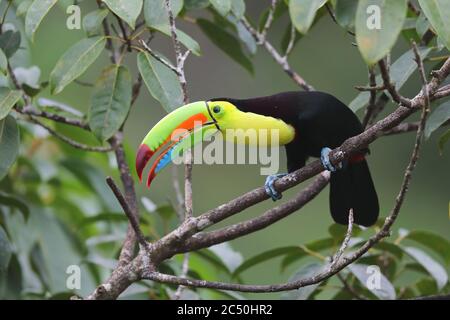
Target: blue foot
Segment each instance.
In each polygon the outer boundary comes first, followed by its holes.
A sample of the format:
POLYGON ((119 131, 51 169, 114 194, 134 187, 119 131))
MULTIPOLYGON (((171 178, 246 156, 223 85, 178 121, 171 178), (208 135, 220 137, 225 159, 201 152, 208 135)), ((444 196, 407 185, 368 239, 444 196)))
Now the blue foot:
POLYGON ((271 197, 273 201, 276 201, 282 198, 282 194, 276 191, 273 186, 275 181, 287 175, 287 173, 282 173, 284 174, 279 174, 271 175, 266 178, 265 185, 264 185, 266 193, 271 197))
POLYGON ((331 172, 334 172, 342 168, 342 164, 340 162, 337 166, 337 168, 332 165, 329 158, 329 154, 331 150, 330 148, 326 147, 325 147, 321 149, 321 157, 320 157, 323 167, 327 170, 331 172))

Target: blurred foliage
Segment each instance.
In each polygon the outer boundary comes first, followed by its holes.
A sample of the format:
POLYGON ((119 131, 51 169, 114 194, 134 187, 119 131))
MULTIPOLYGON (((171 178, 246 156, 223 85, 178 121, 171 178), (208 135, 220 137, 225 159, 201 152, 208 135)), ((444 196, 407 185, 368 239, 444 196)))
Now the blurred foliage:
MULTIPOLYGON (((134 63, 139 69, 126 67, 129 50, 135 50, 121 38, 121 29, 129 30, 130 42, 140 38, 151 41, 156 34, 170 38, 169 23, 163 0, 98 0, 98 7, 87 1, 76 1, 84 13, 81 24, 86 37, 76 41, 61 55, 50 74, 42 77, 39 66, 30 65, 30 50, 41 44, 32 42, 42 23, 52 11, 61 9, 70 16, 78 12, 71 6, 75 1, 5 0, 0 3, 0 192, 0 299, 66 299, 75 294, 86 297, 104 279, 116 265, 121 243, 124 238, 127 220, 104 181, 106 175, 118 176, 114 153, 102 154, 89 153, 70 147, 15 111, 24 108, 32 108, 74 118, 89 123, 92 132, 48 122, 55 131, 90 145, 102 145, 122 128, 130 110, 132 95, 132 84, 139 71, 150 94, 168 111, 180 105, 182 101, 180 85, 172 70, 146 52, 139 52, 134 63), (107 50, 111 43, 123 49, 117 65, 103 65, 94 82, 86 84, 92 89, 92 97, 87 116, 78 110, 53 100, 56 95, 75 83, 107 50), (70 265, 79 266, 82 274, 80 289, 67 289, 70 265), (103 25, 111 26, 110 35, 103 32, 103 25), (14 87, 13 77, 21 88, 14 87)), ((446 1, 413 1, 409 7, 407 1, 355 0, 280 0, 276 6, 272 21, 289 20, 279 42, 282 53, 311 32, 318 21, 331 12, 339 27, 356 36, 358 48, 367 64, 372 65, 388 54, 401 37, 419 40, 429 31, 435 34, 434 39, 421 49, 422 59, 439 53, 433 61, 436 67, 447 57, 450 44, 450 3, 446 1), (367 29, 367 7, 377 4, 388 26, 375 31, 367 29)), ((284 299, 312 299, 324 296, 340 299, 364 298, 375 299, 395 299, 450 292, 448 273, 450 266, 450 244, 448 240, 433 232, 401 229, 398 235, 377 245, 357 262, 340 273, 342 283, 331 280, 280 295, 284 299), (372 288, 368 285, 369 265, 378 265, 381 272, 381 289, 372 288)), ((280 275, 289 267, 300 262, 302 266, 291 275, 290 280, 312 275, 326 266, 328 257, 338 248, 345 235, 345 226, 331 225, 328 237, 299 245, 274 248, 245 259, 227 243, 191 254, 189 276, 204 279, 242 282, 241 274, 260 264, 280 258, 280 275)), ((257 43, 240 19, 247 14, 244 0, 171 0, 175 17, 196 24, 209 40, 245 70, 254 74, 257 43)), ((171 201, 156 205, 144 196, 141 200, 143 230, 150 240, 158 239, 177 225, 177 216, 171 201)), ((143 281, 129 288, 121 298, 148 299, 168 299, 175 293, 176 287, 143 281)), ((410 50, 391 64, 391 75, 397 89, 401 88, 416 69, 410 50)), ((450 105, 448 101, 434 109, 426 129, 426 138, 450 119, 450 105)), ((211 298, 246 299, 243 295, 230 292, 188 289, 183 291, 183 299, 211 298)), ((348 250, 357 249, 377 227, 363 230, 356 227, 348 250)), ((183 45, 197 56, 202 53, 199 42, 179 29, 178 36, 183 45)), ((177 257, 162 263, 161 272, 180 275, 182 259, 177 257)), ((267 3, 258 20, 247 17, 257 30, 264 30, 270 11, 267 3)), ((370 95, 366 92, 358 95, 349 105, 356 112, 367 105, 370 95)), ((447 130, 438 141, 442 153, 450 134, 447 130)), ((125 144, 129 165, 133 167, 133 149, 125 144)), ((381 84, 381 77, 377 77, 377 84, 381 84)))

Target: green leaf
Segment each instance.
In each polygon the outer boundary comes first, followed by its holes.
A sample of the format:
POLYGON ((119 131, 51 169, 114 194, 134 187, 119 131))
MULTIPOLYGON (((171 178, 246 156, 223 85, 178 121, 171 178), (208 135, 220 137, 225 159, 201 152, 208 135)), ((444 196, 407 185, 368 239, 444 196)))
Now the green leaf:
POLYGON ((434 110, 427 121, 425 129, 425 138, 429 138, 431 134, 447 121, 450 119, 450 101, 446 101, 434 110))
POLYGON ((441 256, 447 265, 450 266, 450 241, 443 237, 437 234, 427 231, 422 231, 414 230, 416 231, 411 231, 403 238, 406 239, 412 240, 425 246, 431 250, 435 252, 440 256, 441 256))
POLYGON ((297 261, 313 253, 317 253, 324 250, 331 248, 336 245, 334 238, 325 238, 310 242, 303 246, 299 246, 300 250, 287 255, 281 262, 281 271, 284 271, 288 266, 297 261))
POLYGON ((59 1, 57 0, 34 0, 28 9, 25 19, 25 32, 27 36, 33 40, 34 38, 34 34, 44 18, 48 13, 53 6, 59 1))
POLYGON ((289 11, 292 22, 298 31, 303 34, 306 34, 310 28, 313 22, 317 12, 328 0, 289 0, 289 11))
MULTIPOLYGON (((397 90, 400 90, 402 87, 417 68, 417 64, 411 62, 414 58, 414 54, 412 50, 410 50, 405 53, 392 64, 390 68, 390 74, 392 82, 394 83, 397 90)), ((370 98, 370 92, 360 92, 357 96, 348 106, 355 112, 365 106, 369 102, 370 98)), ((419 53, 423 61, 432 50, 431 48, 419 47, 419 53)), ((381 85, 383 83, 382 79, 379 74, 376 78, 377 85, 381 85)))
MULTIPOLYGON (((289 23, 289 24, 285 29, 281 42, 281 51, 285 53, 291 40, 292 34, 292 30, 291 23, 289 23)), ((293 44, 294 48, 297 43, 302 37, 302 35, 297 32, 299 31, 295 30, 295 36, 293 44)))
POLYGON ((450 50, 450 27, 449 23, 450 19, 450 2, 446 0, 419 0, 419 3, 424 13, 435 30, 439 37, 444 43, 446 47, 450 50))
POLYGON ((445 144, 450 140, 450 129, 448 129, 444 134, 439 137, 438 141, 438 145, 439 151, 442 156, 443 153, 445 144))
POLYGON ((360 51, 364 59, 368 65, 372 65, 376 63, 385 56, 389 52, 396 42, 397 38, 401 31, 406 17, 407 9, 407 0, 386 1, 384 0, 360 0, 357 9, 355 26, 356 34, 356 40, 360 51), (378 6, 379 10, 368 11, 370 6, 378 6), (374 21, 379 18, 379 25, 374 21))
POLYGON ((8 71, 8 61, 6 56, 2 49, 0 47, 0 72, 6 75, 8 71))
POLYGON ((336 6, 335 11, 336 19, 340 26, 349 29, 353 28, 355 23, 355 19, 358 3, 358 1, 350 0, 337 0, 336 2, 336 6))
POLYGON ((417 248, 410 247, 403 248, 407 254, 415 260, 427 270, 430 275, 434 278, 439 289, 440 290, 447 284, 448 280, 448 276, 446 270, 436 261, 423 251, 417 248))
POLYGON ((14 55, 15 52, 19 49, 21 41, 21 36, 19 31, 15 31, 9 30, 0 35, 0 49, 2 49, 7 58, 9 58, 14 55))
POLYGON ((100 77, 95 85, 88 116, 89 121, 89 125, 95 135, 102 141, 109 139, 119 130, 127 116, 131 104, 132 94, 132 87, 131 76, 127 68, 123 66, 113 65, 104 69, 100 77))
POLYGON ((12 253, 12 247, 9 240, 8 239, 7 235, 2 226, 0 226, 0 274, 4 272, 6 272, 12 253))
POLYGON ((207 8, 209 5, 209 0, 184 0, 184 8, 187 10, 195 10, 207 8))
POLYGON ((231 58, 238 63, 248 71, 252 74, 254 73, 253 66, 251 61, 245 54, 242 49, 238 40, 231 34, 226 31, 222 28, 215 24, 207 20, 203 19, 198 19, 197 23, 201 29, 212 42, 231 58))
POLYGON ((225 16, 228 14, 231 9, 232 5, 230 0, 210 0, 211 5, 214 7, 214 8, 220 15, 225 16))
POLYGON ((397 245, 396 244, 385 241, 381 242, 380 242, 373 247, 380 250, 391 253, 393 256, 400 260, 401 260, 403 256, 403 252, 402 248, 397 245))
POLYGON ((0 120, 4 119, 9 113, 12 108, 17 102, 21 97, 21 92, 16 90, 12 90, 8 88, 4 87, 3 87, 1 88, 0 89, 0 120))
POLYGON ((84 227, 90 224, 96 223, 99 222, 122 222, 124 223, 128 221, 127 217, 122 213, 101 213, 94 216, 87 217, 81 222, 80 227, 84 227))
POLYGON ((59 60, 50 75, 50 86, 52 94, 58 94, 69 84, 84 73, 87 69, 98 57, 104 49, 106 42, 106 38, 102 36, 103 37, 94 37, 81 40, 67 50, 59 60))
POLYGON ((33 2, 33 0, 23 0, 17 7, 16 11, 16 15, 19 17, 21 17, 25 16, 29 8, 33 2))
POLYGON ((138 68, 148 89, 153 97, 160 102, 164 109, 168 112, 172 111, 183 104, 183 95, 181 87, 177 77, 173 71, 147 53, 138 53, 137 60, 138 68))
POLYGON ((378 298, 384 300, 394 300, 396 297, 395 289, 389 280, 381 273, 377 274, 373 271, 371 270, 369 265, 357 264, 352 264, 347 267, 355 276, 359 280, 361 284, 365 287, 378 298), (379 287, 377 284, 377 279, 379 279, 379 287))
POLYGON ((102 202, 106 211, 111 212, 121 212, 121 208, 105 181, 105 173, 101 170, 85 161, 81 161, 78 158, 68 157, 61 162, 61 166, 63 167, 85 186, 89 188, 89 191, 96 195, 102 202))
POLYGON ((156 211, 163 220, 168 221, 172 219, 172 218, 176 216, 175 208, 171 205, 165 205, 157 207, 156 211))
POLYGON ((256 265, 278 257, 290 254, 304 252, 301 248, 297 246, 288 246, 286 247, 282 247, 269 250, 252 257, 246 260, 234 271, 233 276, 235 278, 239 276, 243 272, 252 267, 256 265))
MULTIPOLYGON (((153 29, 157 30, 170 37, 171 37, 171 31, 169 25, 169 20, 167 12, 166 12, 164 0, 157 0, 155 1, 146 1, 144 4, 144 16, 147 26, 153 29)), ((196 55, 200 55, 201 53, 200 47, 197 41, 182 31, 177 28, 177 32, 178 39, 185 47, 191 51, 196 55)), ((176 0, 171 2, 172 11, 175 18, 183 8, 183 0, 176 0)))
MULTIPOLYGON (((304 287, 302 287, 296 290, 288 291, 282 295, 282 299, 289 300, 307 300, 314 292, 318 287, 321 284, 319 283, 311 285, 304 287)), ((301 279, 312 277, 318 273, 323 269, 323 265, 318 263, 312 263, 302 267, 297 271, 289 278, 288 282, 292 282, 297 281, 301 279)))
POLYGON ((1 191, 0 192, 0 204, 15 208, 22 212, 23 216, 24 216, 25 220, 27 220, 29 216, 29 209, 26 203, 14 195, 5 193, 1 191))
POLYGON ((8 172, 8 171, 17 158, 19 147, 19 132, 17 124, 15 119, 10 115, 0 121, 0 180, 4 178, 8 172))
POLYGON ((137 19, 142 9, 143 4, 143 0, 102 0, 109 8, 112 11, 119 17, 122 19, 133 29, 135 28, 136 19, 137 19))
POLYGON ((102 32, 101 31, 102 23, 107 16, 109 12, 108 9, 98 9, 96 10, 91 12, 86 15, 83 19, 83 28, 86 33, 88 37, 98 35, 102 32))
POLYGON ((415 285, 419 292, 420 296, 428 296, 433 295, 439 293, 439 291, 434 280, 429 278, 423 278, 418 281, 415 285))
POLYGON ((244 16, 246 7, 244 0, 231 0, 231 10, 236 17, 237 19, 241 19, 244 16))
POLYGON ((234 272, 238 266, 242 263, 243 259, 242 255, 237 251, 232 248, 229 243, 225 242, 225 243, 218 244, 210 247, 208 249, 218 256, 227 267, 230 272, 234 272))
MULTIPOLYGON (((169 29, 169 19, 167 11, 165 5, 165 0, 146 0, 144 4, 144 16, 147 26, 158 30, 163 29, 169 29)), ((171 0, 171 8, 174 18, 179 14, 183 7, 183 0, 171 0)))

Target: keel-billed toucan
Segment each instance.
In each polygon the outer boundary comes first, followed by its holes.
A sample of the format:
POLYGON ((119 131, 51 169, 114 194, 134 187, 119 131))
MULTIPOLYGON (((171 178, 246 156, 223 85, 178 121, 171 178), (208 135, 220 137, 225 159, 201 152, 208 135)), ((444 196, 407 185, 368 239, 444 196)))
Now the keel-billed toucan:
MULTIPOLYGON (((348 138, 363 132, 362 125, 354 113, 344 104, 330 94, 314 91, 316 92, 286 92, 270 96, 247 99, 218 98, 196 102, 183 106, 168 114, 153 127, 142 142, 137 153, 136 167, 140 180, 145 166, 150 159, 162 146, 167 145, 155 161, 149 173, 147 184, 149 186, 155 175, 171 161, 172 153, 178 149, 189 148, 199 142, 192 138, 195 133, 201 137, 207 132, 231 129, 279 130, 279 145, 284 145, 286 149, 288 172, 292 172, 304 166, 308 157, 320 157, 324 167, 331 172, 330 187, 330 206, 331 214, 336 223, 348 224, 349 209, 353 208, 354 222, 360 225, 369 226, 376 222, 379 211, 378 199, 365 157, 368 150, 361 150, 339 165, 337 171, 330 162, 328 154, 331 149, 339 146, 348 138), (180 134, 173 134, 180 128, 180 134)), ((275 200, 282 197, 273 187, 274 181, 282 175, 274 175, 267 178, 265 186, 267 193, 275 200)))

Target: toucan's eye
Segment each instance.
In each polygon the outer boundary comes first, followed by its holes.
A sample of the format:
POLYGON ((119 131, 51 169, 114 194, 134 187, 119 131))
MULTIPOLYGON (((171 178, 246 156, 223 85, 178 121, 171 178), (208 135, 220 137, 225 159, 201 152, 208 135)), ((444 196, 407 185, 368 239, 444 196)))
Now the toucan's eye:
POLYGON ((215 113, 219 113, 221 111, 221 107, 217 105, 213 107, 213 112, 215 113))

